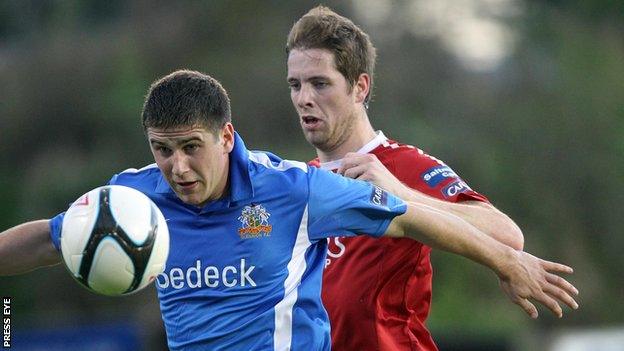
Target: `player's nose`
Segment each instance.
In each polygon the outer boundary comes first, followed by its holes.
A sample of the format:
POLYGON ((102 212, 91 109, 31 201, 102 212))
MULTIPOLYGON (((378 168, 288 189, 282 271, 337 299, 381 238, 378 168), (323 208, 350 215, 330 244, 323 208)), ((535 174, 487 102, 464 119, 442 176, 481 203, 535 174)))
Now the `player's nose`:
POLYGON ((297 93, 296 100, 297 106, 300 108, 309 108, 313 107, 314 102, 313 101, 313 93, 311 88, 306 85, 302 85, 300 89, 297 93))
POLYGON ((190 168, 189 163, 188 156, 184 154, 184 153, 180 151, 175 151, 172 157, 172 173, 177 177, 183 177, 184 174, 188 172, 190 168))

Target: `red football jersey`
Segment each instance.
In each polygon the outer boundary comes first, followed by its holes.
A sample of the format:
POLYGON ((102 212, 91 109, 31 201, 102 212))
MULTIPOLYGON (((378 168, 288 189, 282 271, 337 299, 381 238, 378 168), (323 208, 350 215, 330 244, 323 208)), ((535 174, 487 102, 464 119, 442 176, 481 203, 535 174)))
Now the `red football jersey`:
MULTIPOLYGON (((437 349, 425 324, 430 309, 432 286, 432 270, 430 260, 430 247, 411 239, 383 237, 379 239, 365 236, 330 238, 323 280, 322 299, 330 317, 331 327, 332 349, 342 351, 380 350, 384 351, 417 350, 431 351, 437 349)), ((487 202, 487 198, 471 189, 460 177, 441 161, 412 146, 398 143, 386 137, 379 131, 377 137, 357 152, 375 154, 382 163, 402 182, 412 188, 434 197, 453 202, 472 200, 487 202)), ((320 164, 317 158, 309 164, 331 170, 338 169, 341 160, 320 164)))

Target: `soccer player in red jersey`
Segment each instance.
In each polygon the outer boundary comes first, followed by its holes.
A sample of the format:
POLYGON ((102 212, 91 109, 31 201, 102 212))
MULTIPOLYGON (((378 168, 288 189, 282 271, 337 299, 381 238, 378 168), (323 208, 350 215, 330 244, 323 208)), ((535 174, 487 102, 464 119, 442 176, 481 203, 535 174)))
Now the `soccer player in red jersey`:
MULTIPOLYGON (((523 249, 523 233, 512 220, 489 203, 486 197, 474 191, 447 165, 417 148, 388 139, 382 132, 374 130, 366 113, 371 93, 376 52, 368 36, 350 20, 320 5, 311 10, 294 24, 287 39, 288 77, 292 102, 299 116, 305 138, 316 148, 318 158, 310 162, 319 167, 336 171, 348 177, 374 182, 406 200, 422 202, 432 207, 453 213, 497 240, 517 250, 523 249)), ((430 260, 430 247, 422 243, 401 238, 375 239, 363 236, 330 239, 323 281, 322 299, 330 317, 333 350, 377 350, 390 351, 413 350, 437 350, 425 323, 430 308, 432 271, 430 260)), ((504 291, 534 319, 538 310, 526 299, 504 291)), ((560 290, 552 287, 545 298, 549 307, 554 305, 549 299, 562 297, 560 290)))

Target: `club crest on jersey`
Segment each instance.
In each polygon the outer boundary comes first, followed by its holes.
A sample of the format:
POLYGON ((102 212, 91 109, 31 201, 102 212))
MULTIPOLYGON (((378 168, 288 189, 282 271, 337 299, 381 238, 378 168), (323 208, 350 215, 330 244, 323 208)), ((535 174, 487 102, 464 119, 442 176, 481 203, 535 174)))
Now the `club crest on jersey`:
POLYGON ((448 178, 458 178, 457 174, 448 166, 444 165, 445 166, 438 166, 430 168, 421 174, 421 178, 428 184, 428 186, 433 188, 441 182, 448 178))
POLYGON ((463 180, 459 180, 449 184, 442 189, 442 193, 445 198, 449 198, 454 196, 460 193, 464 193, 468 191, 472 190, 463 180))
POLYGON ((238 229, 238 233, 241 239, 249 239, 270 236, 273 227, 268 222, 270 214, 261 204, 252 204, 244 207, 241 214, 237 219, 242 223, 242 227, 238 229))

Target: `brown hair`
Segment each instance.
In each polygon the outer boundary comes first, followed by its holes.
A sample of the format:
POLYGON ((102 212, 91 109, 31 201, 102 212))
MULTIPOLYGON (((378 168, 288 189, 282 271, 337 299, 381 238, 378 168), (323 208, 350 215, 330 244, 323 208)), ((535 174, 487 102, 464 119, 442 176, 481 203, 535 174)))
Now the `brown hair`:
POLYGON ((295 49, 326 49, 332 52, 334 56, 336 68, 345 78, 352 88, 361 73, 367 73, 370 77, 370 90, 365 101, 366 106, 372 94, 374 69, 376 57, 376 51, 368 35, 350 20, 323 6, 317 6, 302 17, 294 24, 287 38, 286 53, 288 54, 295 49))
POLYGON ((199 125, 214 133, 223 127, 225 123, 231 121, 231 114, 230 101, 226 91, 217 80, 203 73, 187 70, 178 70, 154 82, 149 89, 144 104, 142 114, 142 122, 144 129, 150 128, 167 129, 182 126, 192 126, 199 125))

